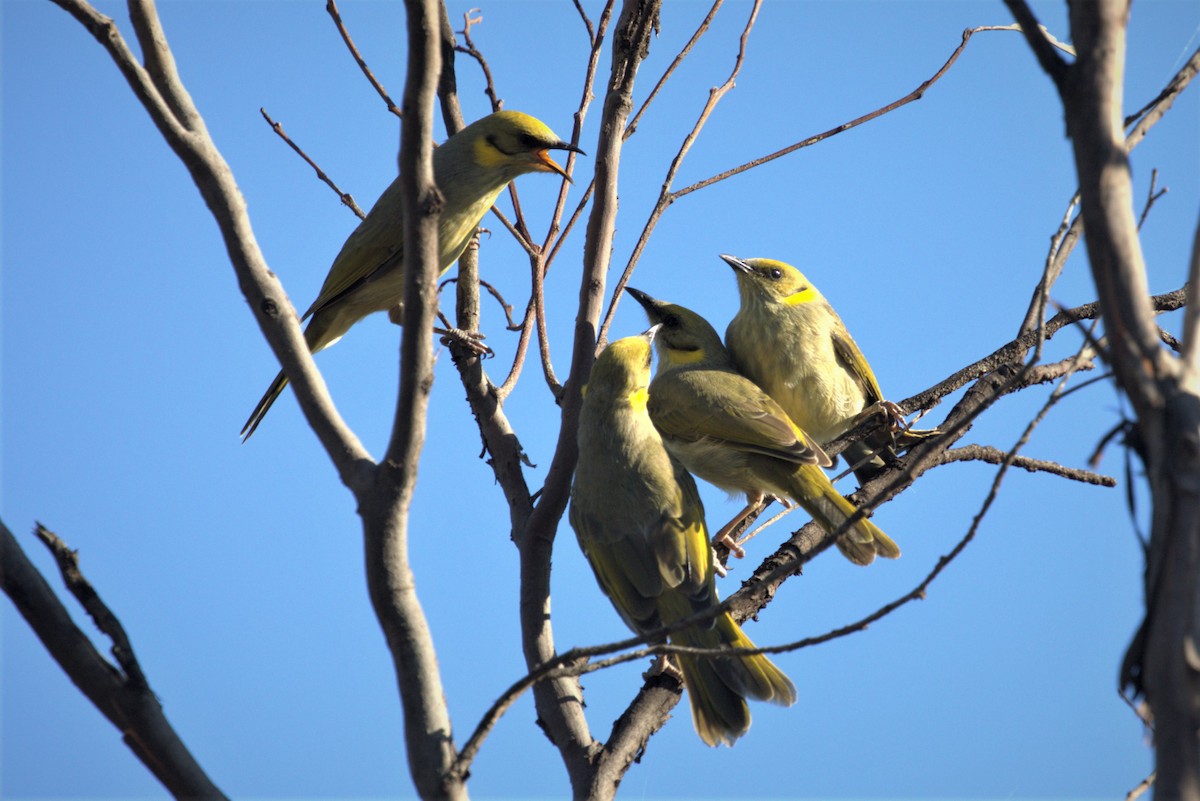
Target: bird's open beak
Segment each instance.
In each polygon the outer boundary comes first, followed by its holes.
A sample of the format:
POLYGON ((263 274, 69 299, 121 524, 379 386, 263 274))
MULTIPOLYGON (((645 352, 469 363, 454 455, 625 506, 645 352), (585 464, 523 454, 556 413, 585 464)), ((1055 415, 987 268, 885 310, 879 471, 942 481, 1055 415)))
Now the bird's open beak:
POLYGON ((552 159, 549 154, 549 150, 553 149, 564 150, 576 153, 580 155, 587 155, 584 151, 575 145, 561 141, 557 143, 534 153, 536 159, 543 167, 546 171, 550 171, 558 174, 569 182, 573 183, 572 179, 567 173, 564 168, 552 159))
POLYGON ((646 338, 648 343, 652 344, 655 336, 662 327, 662 323, 657 323, 652 326, 641 334, 641 336, 646 338))
POLYGON ((643 307, 652 323, 662 323, 663 319, 661 308, 664 304, 660 301, 645 293, 627 285, 624 290, 633 297, 643 307))
POLYGON ((720 258, 736 271, 748 274, 753 272, 752 268, 743 260, 731 255, 725 254, 720 254, 720 258))

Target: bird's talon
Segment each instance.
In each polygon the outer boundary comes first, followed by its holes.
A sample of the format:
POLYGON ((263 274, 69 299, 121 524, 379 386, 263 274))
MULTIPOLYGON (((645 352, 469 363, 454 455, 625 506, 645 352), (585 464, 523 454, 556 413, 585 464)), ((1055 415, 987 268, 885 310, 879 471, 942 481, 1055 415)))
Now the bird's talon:
POLYGON ((727 548, 731 555, 740 559, 745 557, 745 551, 737 542, 729 532, 724 532, 717 537, 714 541, 714 547, 719 545, 727 548))
POLYGON ((493 357, 496 353, 489 347, 480 342, 487 337, 481 332, 471 332, 456 328, 441 329, 435 327, 434 332, 440 334, 442 344, 449 346, 459 345, 481 358, 493 357))

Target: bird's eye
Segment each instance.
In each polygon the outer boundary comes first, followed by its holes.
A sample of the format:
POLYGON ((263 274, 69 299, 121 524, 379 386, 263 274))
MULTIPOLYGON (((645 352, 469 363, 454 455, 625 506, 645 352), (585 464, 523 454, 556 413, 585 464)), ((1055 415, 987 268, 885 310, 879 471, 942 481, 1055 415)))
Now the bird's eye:
POLYGON ((493 134, 488 134, 485 138, 486 142, 497 151, 506 156, 514 155, 501 147, 495 135, 493 134))
POLYGON ((520 137, 521 145, 528 150, 536 150, 541 148, 541 142, 534 136, 530 134, 523 134, 520 137))
POLYGON ((768 273, 769 277, 773 280, 779 280, 782 276, 782 271, 777 268, 771 268, 768 273))
POLYGON ((680 324, 680 319, 674 315, 670 315, 664 318, 664 325, 668 328, 673 329, 678 328, 680 324))

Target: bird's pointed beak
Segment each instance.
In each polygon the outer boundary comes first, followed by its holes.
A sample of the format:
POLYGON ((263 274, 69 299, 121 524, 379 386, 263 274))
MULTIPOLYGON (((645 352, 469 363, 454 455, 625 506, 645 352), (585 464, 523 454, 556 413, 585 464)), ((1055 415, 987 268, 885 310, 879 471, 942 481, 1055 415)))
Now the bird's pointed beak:
POLYGON ((727 254, 720 254, 720 258, 728 264, 733 269, 741 273, 748 274, 754 271, 743 259, 727 254))
POLYGON ((662 327, 662 323, 656 323, 640 335, 645 338, 649 344, 652 344, 657 333, 662 327))
POLYGON ((541 150, 535 151, 535 159, 547 170, 558 174, 569 182, 573 184, 573 181, 564 168, 552 159, 549 154, 549 150, 555 149, 568 151, 582 155, 587 155, 584 151, 575 145, 560 141, 541 150))
POLYGON ((661 324, 663 320, 662 308, 665 304, 649 295, 630 286, 626 286, 625 291, 637 301, 645 310, 651 323, 661 324))

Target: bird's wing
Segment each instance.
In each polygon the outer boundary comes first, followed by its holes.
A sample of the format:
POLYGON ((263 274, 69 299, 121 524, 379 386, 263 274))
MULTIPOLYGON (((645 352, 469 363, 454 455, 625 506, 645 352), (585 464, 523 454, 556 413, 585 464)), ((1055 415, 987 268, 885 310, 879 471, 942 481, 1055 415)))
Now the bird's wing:
POLYGON ((655 380, 650 393, 650 412, 655 425, 667 436, 695 442, 703 438, 720 441, 734 448, 781 458, 798 463, 828 465, 830 460, 817 443, 811 440, 795 424, 778 404, 750 380, 730 370, 707 369, 678 374, 666 374, 655 380), (677 380, 681 385, 674 388, 663 384, 656 400, 655 388, 659 381, 677 380))
POLYGON ((865 395, 867 405, 883 400, 883 395, 871 368, 865 357, 845 327, 839 320, 831 332, 835 354, 842 367, 853 376, 865 395))
POLYGON ((622 531, 621 523, 600 510, 588 507, 573 500, 569 512, 569 519, 600 585, 626 623, 635 631, 644 631, 660 626, 655 600, 662 591, 662 583, 656 568, 656 561, 645 540, 622 531))
POLYGON ((383 193, 366 217, 350 235, 335 259, 316 299, 303 316, 307 318, 333 305, 367 282, 384 268, 401 263, 403 256, 403 204, 398 177, 383 193))

